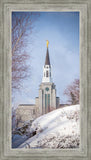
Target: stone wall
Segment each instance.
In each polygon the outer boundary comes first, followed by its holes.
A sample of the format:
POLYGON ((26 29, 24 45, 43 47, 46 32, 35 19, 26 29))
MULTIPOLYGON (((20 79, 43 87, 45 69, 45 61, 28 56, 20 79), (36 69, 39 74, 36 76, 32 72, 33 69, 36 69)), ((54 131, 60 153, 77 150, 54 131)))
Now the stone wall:
POLYGON ((36 117, 36 106, 34 105, 19 105, 17 109, 16 110, 16 121, 17 125, 16 123, 17 127, 22 127, 24 124, 24 122, 29 121, 31 121, 35 119, 36 117))

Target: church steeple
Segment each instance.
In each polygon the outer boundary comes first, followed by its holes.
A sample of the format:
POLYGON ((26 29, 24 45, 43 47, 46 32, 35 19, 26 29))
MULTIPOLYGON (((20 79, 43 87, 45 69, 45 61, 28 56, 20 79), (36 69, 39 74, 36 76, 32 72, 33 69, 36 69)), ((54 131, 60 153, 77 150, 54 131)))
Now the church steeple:
POLYGON ((42 81, 43 83, 46 82, 44 83, 48 82, 52 82, 51 77, 51 67, 50 63, 49 52, 48 47, 49 41, 47 39, 47 50, 46 55, 45 64, 43 68, 43 77, 42 81))
POLYGON ((47 47, 46 57, 45 61, 45 65, 50 65, 50 64, 49 51, 47 47))

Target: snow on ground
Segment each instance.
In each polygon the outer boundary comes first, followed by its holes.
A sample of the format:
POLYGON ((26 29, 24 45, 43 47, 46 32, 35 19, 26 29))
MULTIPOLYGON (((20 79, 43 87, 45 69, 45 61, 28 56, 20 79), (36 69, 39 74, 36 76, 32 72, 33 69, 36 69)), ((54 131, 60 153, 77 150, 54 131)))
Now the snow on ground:
POLYGON ((32 124, 31 128, 29 128, 29 132, 31 133, 35 132, 37 134, 31 138, 30 138, 22 144, 19 148, 55 148, 78 148, 79 146, 80 137, 79 124, 80 106, 78 105, 74 105, 72 106, 68 106, 63 108, 57 109, 53 111, 41 116, 35 120, 32 124))

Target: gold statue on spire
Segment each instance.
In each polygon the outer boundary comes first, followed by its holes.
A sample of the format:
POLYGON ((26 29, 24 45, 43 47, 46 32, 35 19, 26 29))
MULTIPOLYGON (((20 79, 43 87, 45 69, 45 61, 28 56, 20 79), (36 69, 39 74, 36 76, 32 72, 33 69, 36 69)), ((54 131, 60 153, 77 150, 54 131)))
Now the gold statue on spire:
POLYGON ((47 43, 47 49, 49 44, 49 43, 48 39, 47 41, 46 45, 47 43))

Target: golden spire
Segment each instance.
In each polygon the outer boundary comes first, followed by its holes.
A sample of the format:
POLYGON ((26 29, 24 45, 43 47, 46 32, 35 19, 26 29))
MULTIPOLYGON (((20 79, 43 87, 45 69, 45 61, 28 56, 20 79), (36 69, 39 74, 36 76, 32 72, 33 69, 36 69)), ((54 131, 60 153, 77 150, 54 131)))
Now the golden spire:
POLYGON ((48 47, 49 41, 47 39, 47 44, 46 42, 47 45, 47 49, 48 47))

